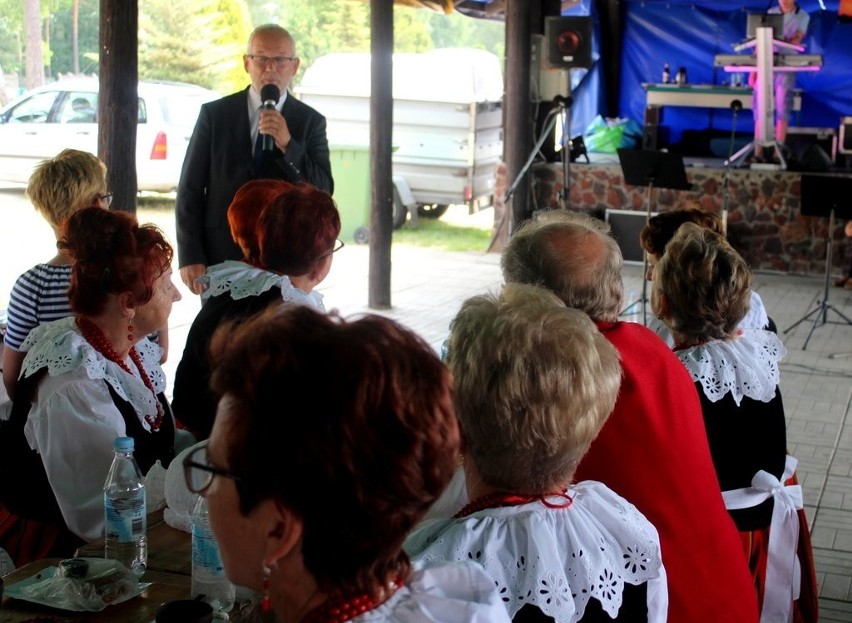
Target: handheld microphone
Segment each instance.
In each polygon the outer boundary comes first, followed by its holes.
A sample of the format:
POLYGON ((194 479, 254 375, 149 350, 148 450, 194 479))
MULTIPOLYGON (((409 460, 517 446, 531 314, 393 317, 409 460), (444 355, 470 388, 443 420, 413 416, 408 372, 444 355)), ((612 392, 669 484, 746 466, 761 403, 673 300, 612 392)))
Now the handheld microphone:
MULTIPOLYGON (((280 97, 280 90, 276 84, 264 84, 260 91, 260 96, 262 103, 263 110, 274 110, 280 97)), ((263 134, 262 148, 264 152, 272 152, 274 149, 274 140, 272 136, 263 134)))
POLYGON ((730 109, 734 112, 738 112, 742 110, 743 106, 742 102, 738 99, 734 99, 730 104, 730 109))

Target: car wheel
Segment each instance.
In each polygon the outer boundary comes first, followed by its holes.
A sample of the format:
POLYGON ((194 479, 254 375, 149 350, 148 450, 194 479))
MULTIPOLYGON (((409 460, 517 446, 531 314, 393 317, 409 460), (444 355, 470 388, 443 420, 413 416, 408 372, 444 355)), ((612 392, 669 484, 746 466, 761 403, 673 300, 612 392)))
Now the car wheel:
POLYGON ((363 245, 369 243, 369 227, 362 226, 355 229, 353 236, 355 243, 363 245))
POLYGON ((392 221, 394 230, 400 229, 406 221, 408 214, 407 208, 403 204, 400 196, 396 188, 394 188, 393 195, 393 212, 392 221))
POLYGON ((449 207, 447 204, 418 204, 418 214, 423 217, 433 219, 438 219, 446 213, 449 207))

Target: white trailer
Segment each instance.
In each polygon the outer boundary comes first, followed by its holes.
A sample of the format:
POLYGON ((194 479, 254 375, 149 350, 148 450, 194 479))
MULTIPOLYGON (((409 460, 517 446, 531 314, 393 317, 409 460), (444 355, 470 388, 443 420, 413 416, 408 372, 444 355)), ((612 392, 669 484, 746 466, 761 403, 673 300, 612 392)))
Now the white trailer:
MULTIPOLYGON (((503 82, 500 59, 490 52, 475 49, 445 48, 418 54, 398 53, 393 55, 393 177, 395 192, 394 227, 402 226, 408 213, 415 211, 422 216, 439 218, 450 204, 467 204, 472 212, 492 204, 498 163, 502 157, 502 109, 503 82)), ((370 104, 370 53, 333 53, 318 58, 306 71, 296 91, 299 98, 326 116, 330 146, 369 146, 370 104)))

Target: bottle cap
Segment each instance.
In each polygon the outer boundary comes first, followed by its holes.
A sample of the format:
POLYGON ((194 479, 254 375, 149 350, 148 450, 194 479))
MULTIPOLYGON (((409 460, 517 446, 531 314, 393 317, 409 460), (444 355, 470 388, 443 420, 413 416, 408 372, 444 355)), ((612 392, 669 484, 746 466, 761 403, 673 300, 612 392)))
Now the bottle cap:
POLYGON ((114 450, 121 452, 128 452, 133 451, 135 446, 134 439, 131 437, 116 437, 114 441, 114 450))

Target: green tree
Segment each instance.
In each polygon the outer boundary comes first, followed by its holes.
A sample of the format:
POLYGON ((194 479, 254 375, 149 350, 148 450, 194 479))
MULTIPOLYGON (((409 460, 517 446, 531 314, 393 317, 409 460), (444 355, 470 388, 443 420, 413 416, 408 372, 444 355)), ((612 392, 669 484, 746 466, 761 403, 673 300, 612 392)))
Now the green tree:
MULTIPOLYGON (((50 16, 51 24, 51 74, 56 75, 73 71, 73 47, 72 8, 70 2, 65 2, 65 6, 58 7, 50 16)), ((78 44, 80 73, 98 73, 97 61, 89 60, 93 55, 96 60, 99 47, 99 0, 79 0, 78 35, 78 44)))
POLYGON ((250 82, 243 63, 243 56, 246 51, 246 46, 252 27, 251 18, 248 7, 244 0, 218 0, 218 15, 213 22, 214 31, 219 33, 219 38, 211 40, 212 45, 225 56, 219 68, 222 72, 221 79, 215 83, 214 89, 222 93, 229 93, 243 88, 250 82))
POLYGON ((433 43, 428 22, 428 15, 432 11, 396 6, 394 10, 394 52, 424 52, 435 47, 433 43))
POLYGON ((140 6, 139 31, 139 77, 145 79, 163 79, 193 83, 222 92, 228 92, 245 85, 245 76, 238 74, 249 26, 248 15, 243 0, 148 0, 140 6))
POLYGON ((429 28, 435 48, 454 47, 464 47, 484 49, 495 54, 500 58, 504 58, 505 42, 505 26, 502 21, 478 19, 473 18, 454 12, 449 15, 427 11, 429 28))

